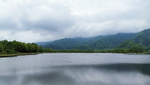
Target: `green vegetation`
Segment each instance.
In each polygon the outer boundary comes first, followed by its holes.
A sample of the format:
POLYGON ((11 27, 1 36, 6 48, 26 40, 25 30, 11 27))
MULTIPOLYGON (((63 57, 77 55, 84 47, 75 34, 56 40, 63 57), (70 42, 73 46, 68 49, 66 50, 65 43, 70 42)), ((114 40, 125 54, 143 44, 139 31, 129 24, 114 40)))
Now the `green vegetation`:
POLYGON ((138 44, 140 44, 140 45, 145 47, 147 49, 145 50, 150 50, 150 28, 145 30, 144 30, 136 35, 136 36, 132 38, 132 41, 138 44))
POLYGON ((33 44, 28 43, 24 43, 13 40, 15 41, 11 41, 3 40, 1 41, 0 42, 0 57, 5 56, 12 56, 23 55, 34 54, 39 52, 43 52, 42 47, 37 45, 38 44, 32 43, 33 44))
POLYGON ((89 47, 92 49, 99 50, 111 49, 114 49, 117 45, 126 40, 128 40, 135 36, 137 34, 133 33, 118 33, 118 34, 110 36, 105 38, 101 38, 90 44, 89 43, 89 47))
POLYGON ((3 57, 14 57, 22 55, 36 55, 38 53, 19 53, 15 54, 0 54, 0 58, 3 57))
POLYGON ((100 50, 94 51, 93 49, 87 50, 74 49, 70 50, 57 50, 47 49, 43 49, 43 52, 46 53, 135 53, 144 54, 142 53, 146 54, 150 54, 150 52, 144 51, 140 51, 136 49, 132 48, 128 49, 114 49, 104 50, 100 50))
POLYGON ((86 50, 90 48, 86 45, 81 45, 79 46, 75 46, 74 49, 79 49, 77 50, 81 49, 79 50, 86 50))
POLYGON ((134 51, 137 52, 143 52, 144 51, 144 47, 138 44, 137 44, 130 40, 126 40, 128 41, 125 41, 115 47, 115 49, 129 49, 133 51, 134 53, 134 51))

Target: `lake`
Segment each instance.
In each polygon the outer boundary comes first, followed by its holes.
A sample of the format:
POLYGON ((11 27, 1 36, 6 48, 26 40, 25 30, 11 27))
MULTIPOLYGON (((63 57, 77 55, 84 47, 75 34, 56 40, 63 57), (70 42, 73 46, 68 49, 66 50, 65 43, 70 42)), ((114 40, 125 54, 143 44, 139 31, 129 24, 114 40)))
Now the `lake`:
POLYGON ((22 56, 7 58, 0 58, 0 85, 150 85, 150 55, 146 55, 126 54, 122 54, 102 53, 43 53, 45 54, 31 55, 22 56))

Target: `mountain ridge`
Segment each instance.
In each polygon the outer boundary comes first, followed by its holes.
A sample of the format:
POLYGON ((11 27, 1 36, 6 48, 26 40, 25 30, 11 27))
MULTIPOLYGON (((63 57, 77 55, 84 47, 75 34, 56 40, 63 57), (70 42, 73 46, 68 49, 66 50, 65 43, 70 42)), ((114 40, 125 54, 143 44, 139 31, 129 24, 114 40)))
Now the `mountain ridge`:
POLYGON ((130 40, 137 44, 138 44, 145 47, 146 45, 148 50, 150 47, 150 28, 148 29, 146 29, 140 32, 134 33, 119 33, 111 35, 102 35, 94 37, 86 38, 81 38, 83 37, 77 38, 66 38, 57 40, 49 43, 45 45, 41 45, 45 48, 51 48, 55 50, 59 50, 66 49, 64 50, 74 49, 78 49, 85 50, 89 49, 98 50, 113 49, 118 45, 127 40, 130 40))

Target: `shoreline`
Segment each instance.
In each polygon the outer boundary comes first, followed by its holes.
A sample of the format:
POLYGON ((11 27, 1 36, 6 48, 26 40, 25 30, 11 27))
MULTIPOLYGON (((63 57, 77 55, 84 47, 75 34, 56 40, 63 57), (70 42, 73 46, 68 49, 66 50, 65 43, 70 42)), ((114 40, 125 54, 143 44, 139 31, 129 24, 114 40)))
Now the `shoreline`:
MULTIPOLYGON (((23 56, 28 55, 32 55, 43 54, 41 53, 17 53, 15 54, 0 54, 0 58, 11 57, 23 56)), ((42 52, 45 53, 104 53, 102 52, 42 52)), ((149 52, 144 52, 142 53, 121 53, 124 54, 150 54, 149 52)), ((105 52, 108 53, 112 53, 110 52, 105 52)))
POLYGON ((16 54, 0 54, 0 58, 10 57, 14 57, 27 55, 36 55, 40 53, 18 53, 16 54))

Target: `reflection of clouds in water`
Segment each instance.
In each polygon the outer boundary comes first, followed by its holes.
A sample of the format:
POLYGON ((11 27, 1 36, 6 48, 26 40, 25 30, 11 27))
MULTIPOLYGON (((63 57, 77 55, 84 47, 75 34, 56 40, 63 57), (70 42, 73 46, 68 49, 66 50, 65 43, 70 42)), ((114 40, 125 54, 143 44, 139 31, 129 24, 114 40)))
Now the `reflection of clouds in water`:
POLYGON ((98 69, 88 68, 86 69, 82 69, 74 71, 68 70, 69 75, 70 74, 72 73, 72 78, 76 80, 78 84, 83 85, 89 84, 92 85, 102 84, 103 85, 149 85, 150 81, 149 82, 150 78, 150 77, 142 74, 136 71, 119 71, 108 69, 110 70, 106 69, 108 70, 104 69, 98 69))
POLYGON ((69 76, 64 74, 63 72, 59 71, 53 71, 51 72, 44 73, 29 75, 25 76, 23 81, 23 85, 34 85, 32 84, 39 85, 50 85, 48 84, 57 85, 64 85, 68 84, 71 85, 69 84, 74 83, 74 80, 70 77, 69 76))
POLYGON ((0 85, 12 85, 16 84, 17 85, 16 79, 17 80, 18 79, 17 76, 13 75, 1 76, 0 74, 0 85))
POLYGON ((56 67, 42 70, 34 73, 34 71, 31 73, 19 73, 15 75, 5 76, 1 76, 0 79, 0 85, 149 85, 150 81, 150 76, 144 75, 135 70, 130 70, 126 71, 113 69, 106 69, 103 67, 104 68, 99 68, 92 66, 88 67, 84 66, 71 66, 63 67, 59 66, 61 67, 56 67))
POLYGON ((114 54, 63 54, 39 54, 39 55, 24 57, 24 56, 16 58, 12 58, 0 59, 0 62, 4 64, 0 66, 0 85, 150 85, 150 64, 140 64, 139 60, 140 60, 146 63, 150 62, 149 55, 134 55, 114 54), (118 64, 118 62, 122 63, 123 64, 118 64), (133 64, 130 63, 132 62, 133 64))
POLYGON ((10 73, 14 71, 18 71, 23 70, 21 71, 29 70, 45 68, 53 66, 57 66, 72 65, 92 65, 101 64, 124 63, 148 63, 150 62, 150 58, 149 55, 133 55, 115 54, 111 54, 93 53, 95 54, 87 53, 54 53, 46 53, 42 54, 34 55, 25 56, 21 56, 14 58, 1 58, 0 61, 2 65, 0 67, 0 74, 8 73, 8 72, 10 73))

